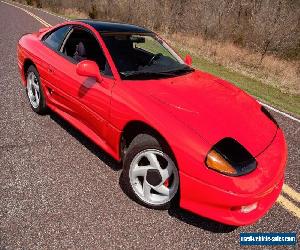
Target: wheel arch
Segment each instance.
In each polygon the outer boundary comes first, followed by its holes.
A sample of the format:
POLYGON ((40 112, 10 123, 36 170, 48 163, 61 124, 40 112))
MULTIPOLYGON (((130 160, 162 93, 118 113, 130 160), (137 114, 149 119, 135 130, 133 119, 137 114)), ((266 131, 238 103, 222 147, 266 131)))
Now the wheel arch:
POLYGON ((143 133, 148 134, 155 137, 168 151, 168 152, 175 162, 176 166, 178 164, 177 163, 175 155, 170 145, 167 140, 158 130, 146 123, 141 121, 135 120, 127 123, 122 131, 120 138, 119 148, 120 152, 120 155, 122 159, 124 158, 124 154, 129 145, 136 136, 143 133))
POLYGON ((33 61, 29 58, 27 58, 24 60, 23 67, 23 73, 26 80, 26 76, 28 68, 29 68, 32 64, 35 68, 36 66, 33 61))

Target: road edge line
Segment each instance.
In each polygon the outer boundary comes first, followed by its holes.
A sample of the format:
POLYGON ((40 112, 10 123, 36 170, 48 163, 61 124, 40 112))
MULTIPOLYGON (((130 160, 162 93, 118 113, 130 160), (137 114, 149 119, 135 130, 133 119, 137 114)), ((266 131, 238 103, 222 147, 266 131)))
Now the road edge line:
POLYGON ((8 2, 11 2, 17 5, 22 5, 20 6, 26 7, 31 9, 35 9, 36 10, 41 11, 48 14, 53 16, 56 17, 60 18, 66 21, 70 21, 71 19, 65 17, 55 13, 53 13, 49 11, 42 8, 38 8, 30 5, 23 4, 18 2, 13 1, 9 1, 5 0, 8 2))
POLYGON ((296 121, 296 122, 300 123, 300 119, 297 118, 292 116, 292 115, 289 114, 279 110, 259 100, 257 100, 260 104, 268 108, 273 111, 278 113, 291 119, 292 120, 296 121))
POLYGON ((21 7, 10 3, 5 1, 0 1, 3 3, 8 5, 19 9, 23 11, 27 14, 33 17, 34 18, 42 24, 47 27, 51 27, 53 26, 41 18, 37 16, 29 11, 21 7))

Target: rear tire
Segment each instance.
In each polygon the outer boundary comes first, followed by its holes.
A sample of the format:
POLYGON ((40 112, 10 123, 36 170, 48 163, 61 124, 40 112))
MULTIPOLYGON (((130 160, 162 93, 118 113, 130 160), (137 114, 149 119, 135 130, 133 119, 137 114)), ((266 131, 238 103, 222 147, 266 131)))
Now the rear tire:
POLYGON ((45 99, 43 91, 40 80, 39 74, 35 66, 31 65, 28 69, 26 73, 26 91, 29 102, 32 109, 32 110, 38 114, 43 114, 47 111, 46 106, 45 99))
POLYGON ((161 142, 154 137, 148 134, 139 134, 131 142, 126 152, 123 163, 123 170, 121 178, 121 182, 124 190, 128 196, 138 203, 146 207, 154 209, 168 209, 177 196, 179 184, 179 174, 176 165, 172 159, 170 150, 161 142))

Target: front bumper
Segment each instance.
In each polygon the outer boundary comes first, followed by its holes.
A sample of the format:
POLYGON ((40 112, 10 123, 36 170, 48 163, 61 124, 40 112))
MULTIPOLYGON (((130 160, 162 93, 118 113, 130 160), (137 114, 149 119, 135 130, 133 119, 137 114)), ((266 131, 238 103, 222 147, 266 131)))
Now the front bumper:
MULTIPOLYGON (((270 146, 261 154, 256 158, 260 167, 269 166, 272 164, 271 169, 277 172, 272 174, 273 178, 259 179, 253 171, 253 181, 249 181, 249 185, 257 185, 257 189, 250 193, 239 193, 228 190, 224 190, 218 187, 194 178, 180 171, 180 205, 181 207, 199 215, 227 224, 239 226, 252 224, 266 214, 267 212, 275 202, 281 191, 284 180, 284 173, 286 162, 287 153, 285 141, 282 131, 278 129, 276 136, 270 146), (257 208, 248 213, 242 213, 240 207, 250 205, 257 202, 257 208)), ((229 177, 232 178, 241 178, 239 177, 229 177)))

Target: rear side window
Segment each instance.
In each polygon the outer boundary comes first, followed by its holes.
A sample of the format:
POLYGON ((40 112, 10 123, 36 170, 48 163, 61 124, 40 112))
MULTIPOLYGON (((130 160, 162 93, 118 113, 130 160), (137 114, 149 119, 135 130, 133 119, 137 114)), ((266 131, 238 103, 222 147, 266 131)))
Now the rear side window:
POLYGON ((44 43, 51 48, 55 50, 59 51, 59 50, 64 39, 66 35, 70 28, 70 26, 68 25, 57 29, 48 35, 48 33, 43 39, 44 43))

